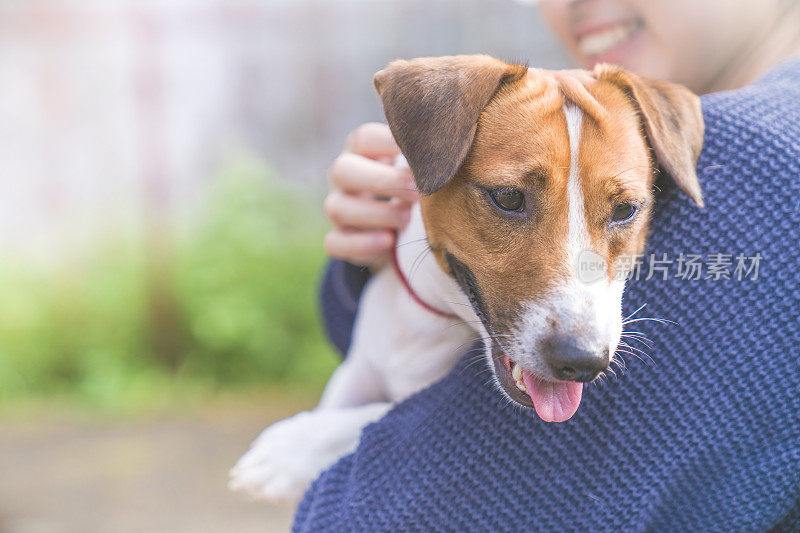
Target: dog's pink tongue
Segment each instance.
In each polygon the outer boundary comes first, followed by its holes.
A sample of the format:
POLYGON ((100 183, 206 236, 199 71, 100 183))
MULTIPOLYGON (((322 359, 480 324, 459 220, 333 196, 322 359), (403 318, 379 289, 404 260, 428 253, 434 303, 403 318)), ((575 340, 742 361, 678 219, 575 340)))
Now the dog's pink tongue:
POLYGON ((523 380, 529 395, 533 403, 538 416, 546 422, 563 422, 569 419, 576 413, 582 397, 583 383, 575 382, 549 382, 534 378, 528 371, 523 371, 523 380))

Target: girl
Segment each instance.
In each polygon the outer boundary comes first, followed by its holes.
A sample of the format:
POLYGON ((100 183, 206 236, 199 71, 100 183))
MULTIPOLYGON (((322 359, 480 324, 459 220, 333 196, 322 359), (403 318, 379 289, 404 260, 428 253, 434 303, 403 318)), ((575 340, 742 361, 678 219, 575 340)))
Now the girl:
MULTIPOLYGON (((647 301, 651 312, 679 323, 669 327, 647 321, 629 326, 653 339, 655 366, 629 358, 627 373, 598 387, 586 387, 583 407, 571 421, 552 426, 500 402, 479 366, 468 357, 445 379, 409 399, 364 431, 360 448, 322 474, 299 507, 295 525, 297 531, 502 531, 643 531, 797 531, 800 527, 800 330, 800 250, 800 1, 782 0, 542 0, 540 10, 569 51, 588 69, 598 62, 614 62, 636 72, 683 83, 701 95, 707 134, 698 167, 707 207, 694 210, 671 189, 660 194, 648 246, 677 260, 691 254, 763 258, 755 279, 654 279, 631 284, 625 298, 634 307, 647 301)), ((386 125, 368 124, 355 131, 330 169, 330 192, 324 208, 334 226, 324 243, 333 261, 323 286, 323 306, 330 337, 345 351, 360 289, 369 272, 356 266, 381 267, 392 245, 392 230, 404 226, 416 195, 410 173, 390 165, 398 151, 386 125)))

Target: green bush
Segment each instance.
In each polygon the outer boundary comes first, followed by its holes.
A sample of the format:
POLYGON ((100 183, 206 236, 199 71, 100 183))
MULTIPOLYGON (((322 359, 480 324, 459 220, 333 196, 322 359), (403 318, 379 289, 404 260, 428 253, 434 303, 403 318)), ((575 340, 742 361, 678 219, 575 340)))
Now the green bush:
POLYGON ((186 358, 184 370, 192 374, 202 374, 222 383, 236 383, 267 380, 316 381, 331 371, 335 361, 321 333, 317 309, 317 289, 324 258, 321 244, 324 226, 318 199, 301 188, 271 180, 265 181, 263 173, 245 165, 230 172, 214 186, 200 226, 185 242, 178 261, 178 289, 193 345, 186 358))
POLYGON ((223 173, 210 185, 207 196, 182 231, 152 225, 144 232, 121 232, 106 237, 81 258, 62 258, 54 268, 37 268, 5 262, 0 272, 0 404, 7 406, 22 398, 70 397, 103 409, 125 408, 186 395, 290 383, 319 388, 338 360, 322 336, 315 293, 324 259, 321 243, 324 226, 317 197, 300 187, 276 180, 259 164, 244 161, 223 173))

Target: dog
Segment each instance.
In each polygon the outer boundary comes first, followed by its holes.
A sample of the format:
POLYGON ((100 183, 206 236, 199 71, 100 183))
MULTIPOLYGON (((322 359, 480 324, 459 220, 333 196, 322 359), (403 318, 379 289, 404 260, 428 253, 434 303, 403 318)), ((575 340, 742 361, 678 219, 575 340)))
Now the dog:
POLYGON ((456 56, 394 61, 373 77, 388 124, 413 174, 422 197, 406 230, 398 236, 393 265, 376 272, 363 291, 349 353, 330 379, 318 407, 267 427, 232 470, 230 486, 266 501, 296 501, 320 472, 356 448, 363 426, 382 417, 392 405, 445 376, 472 342, 481 338, 497 392, 511 402, 534 411, 543 421, 562 422, 573 416, 579 407, 583 386, 608 370, 622 338, 622 294, 630 265, 621 259, 640 255, 644 250, 659 172, 673 181, 698 207, 704 204, 695 168, 702 144, 704 126, 698 97, 682 86, 638 76, 612 65, 600 64, 592 70, 545 71, 482 56, 456 56), (587 281, 580 274, 587 258, 597 275, 587 281))

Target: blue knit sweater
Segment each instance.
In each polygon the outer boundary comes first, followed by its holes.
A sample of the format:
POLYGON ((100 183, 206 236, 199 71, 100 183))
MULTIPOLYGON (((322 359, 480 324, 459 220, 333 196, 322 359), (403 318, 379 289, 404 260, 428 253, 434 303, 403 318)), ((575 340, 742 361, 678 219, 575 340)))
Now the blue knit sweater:
MULTIPOLYGON (((644 260, 641 279, 630 281, 624 300, 627 313, 647 302, 644 315, 668 318, 678 325, 641 322, 634 325, 655 342, 651 361, 626 356, 627 372, 601 384, 587 386, 578 414, 564 424, 546 424, 532 413, 509 406, 487 382, 485 367, 467 356, 446 378, 396 406, 384 419, 365 428, 359 448, 322 474, 306 495, 296 515, 295 531, 800 531, 800 58, 785 62, 755 84, 739 90, 708 95, 702 99, 706 130, 704 148, 697 167, 708 207, 699 209, 666 182, 658 201, 647 252, 674 261, 665 280, 659 269, 646 281, 650 260, 644 260), (701 280, 682 279, 677 262, 680 255, 701 254, 701 280), (761 256, 757 274, 736 272, 737 256, 743 253, 750 268, 757 253, 761 256), (710 266, 729 261, 713 254, 731 254, 729 269, 710 266)), ((365 277, 339 263, 330 270, 323 288, 323 306, 333 338, 342 349, 347 346, 355 304, 335 294, 362 284, 365 277)))

